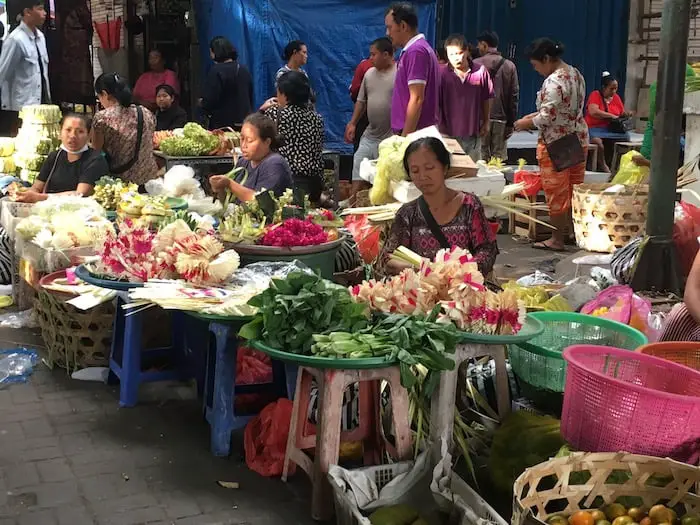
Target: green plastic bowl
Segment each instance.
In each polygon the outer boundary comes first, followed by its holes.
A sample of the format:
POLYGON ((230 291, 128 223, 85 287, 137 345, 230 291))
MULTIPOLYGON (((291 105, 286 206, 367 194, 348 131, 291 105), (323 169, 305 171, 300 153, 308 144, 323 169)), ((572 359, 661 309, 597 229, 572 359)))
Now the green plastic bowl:
POLYGON ((564 391, 566 372, 566 363, 562 356, 563 349, 573 345, 582 344, 614 347, 623 349, 634 350, 648 343, 647 337, 638 330, 618 322, 583 314, 566 312, 536 312, 529 315, 543 323, 544 331, 536 337, 525 343, 512 344, 509 348, 509 357, 512 368, 527 397, 537 397, 534 391, 543 391, 558 394, 553 402, 561 407, 561 395, 564 391))

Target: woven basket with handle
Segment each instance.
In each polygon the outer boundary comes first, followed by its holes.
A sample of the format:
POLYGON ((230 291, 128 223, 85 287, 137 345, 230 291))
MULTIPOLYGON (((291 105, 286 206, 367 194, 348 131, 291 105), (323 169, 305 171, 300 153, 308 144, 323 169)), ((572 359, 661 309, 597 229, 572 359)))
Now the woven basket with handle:
POLYGON ((576 240, 579 247, 589 251, 609 253, 628 244, 630 240, 645 233, 648 199, 648 185, 627 186, 607 184, 582 184, 574 187, 572 202, 572 213, 576 240))
POLYGON ((556 458, 529 468, 518 477, 514 484, 512 525, 542 525, 547 518, 556 514, 568 516, 579 510, 595 509, 622 499, 623 504, 631 502, 648 510, 654 505, 661 503, 676 510, 679 516, 685 514, 698 515, 700 511, 700 497, 697 492, 700 481, 700 468, 668 459, 623 453, 582 453, 578 452, 565 457, 556 458))

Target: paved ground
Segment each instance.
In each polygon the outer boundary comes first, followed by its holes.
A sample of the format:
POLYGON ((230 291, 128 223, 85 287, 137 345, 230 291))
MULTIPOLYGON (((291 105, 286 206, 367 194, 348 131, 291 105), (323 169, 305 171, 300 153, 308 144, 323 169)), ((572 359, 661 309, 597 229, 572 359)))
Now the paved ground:
MULTIPOLYGON (((0 525, 70 525, 203 524, 251 524, 260 525, 312 523, 309 510, 310 493, 308 479, 302 473, 287 485, 276 479, 265 479, 248 470, 243 459, 241 436, 236 436, 232 458, 215 459, 209 452, 209 430, 202 418, 199 404, 193 397, 191 389, 182 385, 157 386, 141 390, 142 403, 134 409, 118 409, 116 389, 100 384, 71 380, 63 371, 40 366, 29 383, 0 391, 0 525), (240 483, 240 490, 219 488, 217 481, 235 481, 240 483)), ((569 256, 535 251, 502 235, 499 275, 522 275, 538 269, 552 272, 559 263, 560 272, 573 277, 573 267, 564 260, 569 256)), ((0 330, 0 348, 7 348, 18 342, 36 346, 40 338, 26 330, 0 330)))

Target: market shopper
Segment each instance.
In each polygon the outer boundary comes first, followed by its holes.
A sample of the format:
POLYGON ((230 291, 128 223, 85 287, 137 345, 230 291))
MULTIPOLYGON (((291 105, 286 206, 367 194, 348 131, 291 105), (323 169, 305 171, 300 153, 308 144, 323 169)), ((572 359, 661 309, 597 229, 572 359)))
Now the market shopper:
POLYGON ((700 251, 695 258, 686 283, 684 294, 683 302, 675 306, 669 314, 666 320, 659 340, 664 342, 681 341, 687 341, 700 342, 700 251))
POLYGON ((242 157, 238 160, 236 167, 245 169, 233 180, 224 175, 212 175, 209 180, 213 190, 220 193, 228 189, 241 201, 249 201, 254 199, 256 194, 263 190, 271 191, 278 197, 293 186, 292 176, 289 164, 277 151, 279 147, 279 142, 276 123, 269 117, 261 113, 255 113, 246 118, 241 131, 241 145, 242 157))
POLYGON ((49 154, 31 188, 25 191, 18 191, 13 194, 13 199, 19 202, 30 203, 46 200, 50 194, 78 194, 82 196, 88 196, 92 194, 97 180, 108 174, 109 170, 107 163, 103 155, 88 146, 90 123, 89 118, 82 114, 68 114, 61 120, 61 145, 60 149, 49 154))
POLYGON ((138 79, 135 85, 133 93, 133 97, 136 103, 143 105, 153 112, 157 111, 156 88, 160 85, 169 85, 179 97, 180 90, 179 83, 175 72, 166 68, 165 61, 161 51, 154 49, 149 52, 148 61, 149 71, 144 72, 138 79))
POLYGON ((442 134, 455 138, 466 154, 476 161, 481 160, 481 140, 488 137, 489 129, 491 104, 494 94, 492 82, 486 68, 472 60, 464 35, 455 34, 448 37, 445 42, 445 46, 448 58, 448 65, 440 67, 440 119, 439 128, 442 134))
POLYGON ((498 253, 496 238, 486 218, 482 204, 475 195, 450 189, 444 184, 450 164, 450 154, 441 140, 433 137, 428 137, 412 142, 405 152, 403 164, 410 179, 422 193, 422 197, 402 206, 397 213, 380 256, 385 272, 391 274, 399 273, 410 265, 389 258, 399 246, 403 246, 428 259, 433 259, 440 249, 448 249, 455 246, 469 250, 476 259, 480 271, 485 277, 491 273, 498 253))
POLYGON ((247 67, 239 63, 237 50, 229 40, 222 36, 216 36, 210 43, 210 55, 214 63, 209 71, 207 78, 202 88, 201 106, 208 117, 208 129, 213 130, 223 128, 240 126, 246 117, 254 111, 252 76, 247 67))
POLYGON ((275 86, 277 87, 280 78, 286 73, 293 71, 302 73, 308 77, 307 73, 302 68, 308 62, 308 49, 305 43, 299 40, 294 40, 285 45, 284 54, 285 65, 284 65, 278 69, 275 75, 275 86))
POLYGON ((359 174, 361 162, 365 159, 373 160, 378 158, 378 150, 380 142, 392 134, 391 125, 391 104, 396 74, 396 67, 393 56, 394 51, 391 41, 385 36, 374 41, 370 47, 370 57, 374 66, 366 74, 361 84, 352 117, 345 130, 345 142, 352 143, 356 138, 359 123, 363 115, 367 115, 369 124, 360 137, 359 146, 354 156, 352 178, 353 185, 358 189, 361 181, 359 174))
MULTIPOLYGON (((370 57, 362 60, 356 68, 354 74, 349 90, 350 97, 353 104, 356 104, 362 83, 366 74, 374 65, 370 57)), ((355 153, 359 147, 360 139, 365 130, 369 124, 368 118, 366 112, 360 117, 360 118, 356 125, 357 132, 353 141, 353 153, 355 153)))
POLYGON ((612 139, 617 135, 619 140, 624 140, 628 138, 627 133, 614 132, 610 127, 611 123, 617 118, 628 116, 621 98, 618 94, 618 80, 607 71, 603 73, 600 88, 589 95, 587 103, 585 119, 589 129, 590 143, 599 149, 598 160, 598 169, 603 172, 610 173, 610 169, 606 161, 606 155, 604 139, 612 139))
POLYGON ((311 89, 307 76, 300 72, 292 71, 280 76, 277 88, 277 97, 267 100, 260 109, 277 124, 281 142, 279 153, 289 162, 295 186, 307 193, 313 202, 318 202, 324 189, 323 178, 323 161, 322 156, 325 131, 323 117, 310 106, 311 89))
POLYGON ((146 108, 132 104, 132 93, 125 79, 116 73, 102 73, 95 82, 95 91, 100 104, 104 108, 96 113, 93 123, 91 144, 93 148, 106 154, 110 173, 126 181, 141 185, 148 181, 158 177, 157 168, 153 154, 153 135, 156 123, 154 115, 146 108))
POLYGON ((481 158, 488 162, 492 157, 500 158, 505 162, 508 156, 507 141, 513 133, 513 125, 518 116, 519 96, 519 82, 516 64, 504 57, 498 50, 499 40, 497 33, 490 31, 485 31, 477 38, 480 57, 474 61, 485 66, 491 78, 495 95, 491 105, 489 133, 481 139, 481 158))
POLYGON ((156 89, 156 100, 157 110, 155 115, 156 119, 156 131, 168 130, 172 130, 184 127, 188 120, 186 111, 178 104, 177 95, 173 87, 167 84, 161 84, 156 89))
POLYGON ((43 0, 18 0, 14 5, 20 9, 21 22, 4 41, 0 58, 0 92, 1 100, 0 125, 0 135, 8 136, 16 134, 18 126, 18 112, 25 105, 47 104, 51 102, 49 78, 49 59, 45 36, 39 29, 47 18, 43 0))
POLYGON ((585 82, 581 73, 575 68, 565 63, 561 57, 564 52, 564 45, 547 38, 542 38, 534 41, 527 49, 526 53, 534 69, 545 78, 537 99, 537 111, 515 122, 515 131, 539 130, 537 154, 542 184, 550 214, 550 221, 555 228, 550 239, 532 245, 537 249, 560 251, 565 249, 565 234, 572 231, 571 216, 571 202, 574 185, 583 183, 585 171, 588 142, 588 130, 583 115, 585 103, 585 82))
POLYGON ((394 133, 405 136, 417 130, 438 124, 439 116, 439 64, 435 52, 422 34, 418 33, 418 17, 413 5, 406 3, 395 3, 386 11, 385 20, 387 34, 394 46, 403 50, 398 62, 396 78, 392 101, 392 115, 391 122, 394 133))

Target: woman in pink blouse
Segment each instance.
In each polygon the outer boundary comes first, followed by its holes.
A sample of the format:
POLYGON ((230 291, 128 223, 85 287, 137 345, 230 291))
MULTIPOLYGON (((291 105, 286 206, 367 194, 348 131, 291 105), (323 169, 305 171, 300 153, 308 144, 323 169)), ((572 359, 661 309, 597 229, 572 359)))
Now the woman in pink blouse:
POLYGON ((555 228, 550 239, 532 246, 538 249, 560 251, 565 249, 565 232, 572 232, 571 205, 573 186, 582 183, 585 175, 585 158, 589 141, 588 128, 584 119, 585 99, 586 90, 584 78, 577 69, 565 63, 561 58, 564 51, 564 45, 546 38, 534 40, 526 52, 534 69, 546 78, 537 97, 536 112, 522 118, 515 123, 515 131, 539 130, 537 152, 541 181, 550 213, 550 221, 555 228), (583 161, 574 165, 558 171, 553 162, 548 149, 553 147, 554 142, 573 134, 580 143, 583 150, 583 161))
POLYGON ((152 111, 157 111, 156 98, 156 88, 161 85, 170 85, 179 96, 180 90, 179 83, 175 72, 166 68, 164 59, 162 53, 158 50, 150 50, 148 58, 148 63, 150 70, 142 74, 138 79, 134 87, 133 96, 136 102, 146 107, 152 111))

